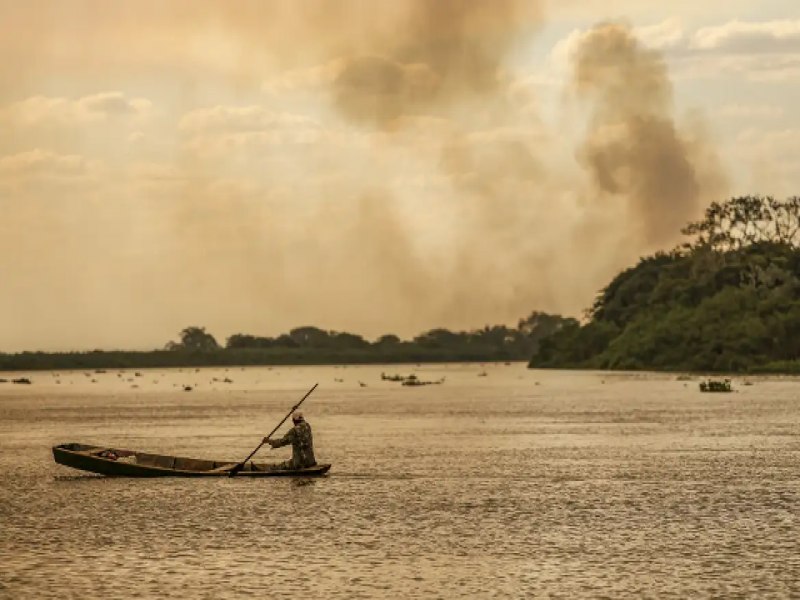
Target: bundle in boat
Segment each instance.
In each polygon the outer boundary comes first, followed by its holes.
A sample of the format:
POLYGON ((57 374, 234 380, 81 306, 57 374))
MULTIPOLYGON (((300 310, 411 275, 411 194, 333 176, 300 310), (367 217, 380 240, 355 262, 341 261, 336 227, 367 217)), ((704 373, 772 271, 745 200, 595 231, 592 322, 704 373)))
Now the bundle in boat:
POLYGON ((732 391, 730 379, 725 379, 721 381, 719 380, 710 380, 702 382, 699 385, 701 392, 721 392, 723 393, 732 391))

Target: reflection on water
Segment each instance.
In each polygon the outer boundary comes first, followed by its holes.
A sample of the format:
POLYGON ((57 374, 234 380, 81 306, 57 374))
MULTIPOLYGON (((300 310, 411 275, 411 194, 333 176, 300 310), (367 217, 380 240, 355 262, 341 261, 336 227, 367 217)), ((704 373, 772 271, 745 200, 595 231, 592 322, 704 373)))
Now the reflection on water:
MULTIPOLYGON (((229 598, 264 593, 316 598, 593 597, 797 596, 800 592, 800 548, 797 509, 800 493, 800 381, 787 378, 753 379, 750 386, 734 379, 735 394, 700 394, 696 383, 668 375, 540 372, 516 364, 158 370, 93 372, 27 373, 31 386, 0 386, 0 598, 229 598), (303 407, 314 429, 318 458, 335 466, 325 479, 254 480, 241 478, 138 480, 84 475, 53 463, 49 448, 56 443, 74 441, 201 458, 241 460, 317 380, 321 385, 303 407), (413 388, 380 379, 381 372, 446 380, 442 385, 413 388)), ((260 460, 284 460, 288 449, 260 451, 260 460)))

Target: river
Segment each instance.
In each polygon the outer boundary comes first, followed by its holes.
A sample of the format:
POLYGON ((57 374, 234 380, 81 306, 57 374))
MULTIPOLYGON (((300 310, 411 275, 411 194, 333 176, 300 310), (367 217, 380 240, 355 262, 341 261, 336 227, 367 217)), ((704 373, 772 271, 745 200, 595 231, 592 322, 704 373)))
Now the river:
MULTIPOLYGON (((538 371, 503 363, 478 364, 77 371, 1 374, 1 378, 29 377, 32 385, 0 383, 0 598, 232 598, 261 596, 339 599, 369 598, 690 597, 797 597, 800 593, 800 378, 733 378, 734 394, 700 394, 698 381, 669 374, 538 371), (50 446, 71 441, 202 458, 242 460, 316 381, 320 385, 303 407, 313 428, 318 461, 334 463, 329 476, 321 479, 131 479, 90 476, 53 463, 50 446), (381 373, 415 375, 441 384, 408 388, 381 378, 381 373)), ((286 449, 262 450, 256 459, 280 461, 290 453, 286 449)))

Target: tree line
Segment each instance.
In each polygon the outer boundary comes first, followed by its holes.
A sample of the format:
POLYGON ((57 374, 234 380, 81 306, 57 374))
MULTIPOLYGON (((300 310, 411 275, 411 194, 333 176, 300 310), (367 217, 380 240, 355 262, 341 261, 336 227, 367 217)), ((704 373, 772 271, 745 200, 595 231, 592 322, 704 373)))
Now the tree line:
POLYGON ((177 340, 168 342, 163 349, 143 352, 121 351, 105 351, 58 353, 28 352, 0 355, 0 370, 119 368, 311 364, 341 364, 478 361, 527 361, 538 349, 540 341, 564 326, 578 323, 574 318, 534 311, 527 317, 519 320, 517 326, 494 325, 468 331, 452 331, 442 328, 431 329, 405 341, 395 334, 385 334, 370 342, 357 334, 327 330, 314 326, 298 327, 274 337, 240 333, 229 336, 223 345, 203 326, 189 326, 180 331, 177 340))
MULTIPOLYGON (((227 338, 224 349, 290 348, 317 349, 339 349, 344 350, 378 348, 393 348, 405 345, 414 345, 428 349, 475 347, 503 350, 513 357, 523 357, 538 347, 539 341, 566 324, 577 323, 576 319, 534 311, 526 318, 520 319, 516 329, 499 324, 469 331, 455 332, 442 328, 431 329, 407 341, 402 340, 395 334, 384 334, 371 343, 358 334, 326 330, 313 326, 298 327, 276 337, 265 337, 248 334, 235 334, 227 338)), ((192 326, 181 330, 178 341, 169 341, 164 348, 173 351, 187 350, 204 351, 213 351, 222 349, 216 338, 203 327, 192 326)))

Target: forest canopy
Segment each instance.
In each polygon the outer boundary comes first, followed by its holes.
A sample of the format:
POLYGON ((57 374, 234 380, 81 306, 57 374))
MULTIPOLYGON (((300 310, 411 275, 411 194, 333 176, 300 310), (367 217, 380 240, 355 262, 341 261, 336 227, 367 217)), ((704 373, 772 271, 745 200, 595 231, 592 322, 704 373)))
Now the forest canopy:
POLYGON ((689 240, 674 250, 642 258, 637 265, 618 274, 598 295, 583 324, 572 323, 541 341, 530 362, 530 367, 557 368, 642 369, 734 372, 800 372, 800 196, 781 201, 768 196, 745 196, 710 205, 702 219, 688 224, 682 231, 689 240))

